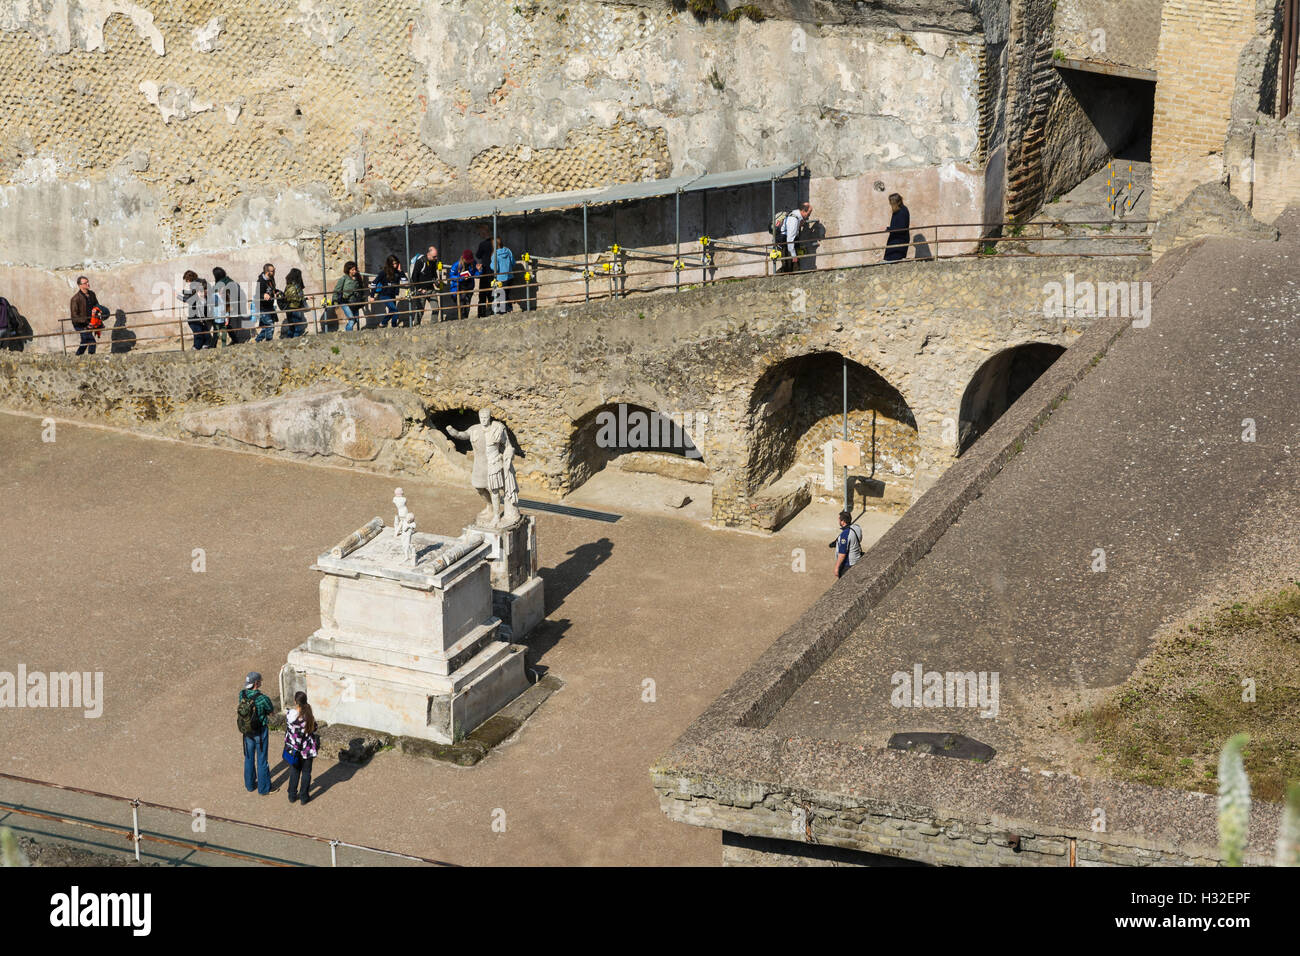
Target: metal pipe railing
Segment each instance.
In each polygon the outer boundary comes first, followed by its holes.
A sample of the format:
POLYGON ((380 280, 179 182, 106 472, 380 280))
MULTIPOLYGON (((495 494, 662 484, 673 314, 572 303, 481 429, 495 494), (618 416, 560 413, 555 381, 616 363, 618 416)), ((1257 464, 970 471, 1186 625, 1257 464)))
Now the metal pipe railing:
MULTIPOLYGON (((146 840, 190 850, 213 853, 250 862, 287 866, 291 864, 224 848, 217 848, 205 842, 179 840, 143 831, 140 825, 139 811, 141 807, 176 813, 191 819, 192 811, 142 800, 0 772, 0 779, 13 781, 28 785, 73 793, 132 806, 133 823, 130 829, 63 815, 47 813, 0 798, 0 809, 67 825, 82 826, 96 831, 117 834, 131 841, 138 861, 140 842, 146 840)), ((232 819, 204 813, 205 820, 308 840, 330 846, 332 865, 337 865, 336 848, 341 846, 390 857, 438 866, 453 866, 445 862, 314 835, 277 827, 232 819)))
MULTIPOLYGON (((598 254, 612 258, 593 264, 527 254, 522 259, 528 280, 505 284, 508 307, 532 312, 547 303, 560 304, 685 288, 764 275, 794 275, 811 270, 784 271, 785 243, 766 238, 756 244, 700 237, 704 263, 691 265, 678 255, 616 245, 598 254), (539 281, 538 268, 576 275, 539 281), (682 282, 682 272, 699 268, 708 274, 695 281, 682 282), (667 268, 628 269, 630 263, 667 264, 667 268), (718 263, 712 249, 719 253, 748 258, 718 263), (593 289, 592 279, 609 278, 609 290, 593 289), (764 272, 753 272, 753 256, 764 256, 764 272)), ((909 227, 909 242, 896 244, 855 244, 836 249, 836 244, 890 235, 885 229, 795 240, 799 246, 812 250, 800 258, 816 258, 818 271, 824 271, 822 263, 853 256, 874 256, 892 249, 911 250, 913 261, 986 256, 1002 243, 1033 244, 1068 242, 1149 242, 1150 232, 1047 236, 1046 229, 1153 225, 1155 220, 1090 220, 1073 222, 1002 223, 993 230, 1011 234, 989 235, 989 227, 980 223, 944 223, 909 227), (954 246, 975 246, 973 251, 945 251, 954 246), (1024 234, 1037 226, 1037 236, 1024 234)), ((358 322, 379 317, 383 326, 406 327, 422 320, 426 310, 438 322, 466 317, 481 305, 491 309, 491 286, 480 287, 481 276, 474 276, 469 289, 427 291, 427 285, 414 286, 409 279, 398 284, 398 296, 380 298, 366 293, 363 302, 333 303, 333 290, 304 292, 305 307, 300 310, 268 309, 272 316, 302 313, 299 336, 314 325, 313 334, 331 334, 350 318, 342 311, 346 305, 358 322), (477 301, 486 292, 487 302, 477 301)), ((228 315, 226 327, 215 326, 216 316, 186 314, 125 326, 125 317, 157 314, 157 309, 115 310, 116 326, 104 326, 95 344, 113 345, 114 330, 169 329, 164 334, 147 336, 147 341, 161 345, 176 341, 181 350, 200 336, 215 344, 222 337, 239 336, 235 344, 243 344, 279 324, 283 333, 283 320, 267 326, 248 324, 264 313, 250 307, 228 315), (198 333, 187 325, 191 320, 206 324, 198 333)), ((69 330, 80 335, 88 330, 69 329, 72 318, 59 318, 59 331, 9 337, 5 342, 60 338, 62 352, 90 342, 70 341, 69 330)), ((1043 252, 997 253, 1005 258, 1036 257, 1092 258, 1135 255, 1131 252, 1063 253, 1043 252)), ((893 261, 876 260, 829 267, 834 269, 892 265, 893 261)))

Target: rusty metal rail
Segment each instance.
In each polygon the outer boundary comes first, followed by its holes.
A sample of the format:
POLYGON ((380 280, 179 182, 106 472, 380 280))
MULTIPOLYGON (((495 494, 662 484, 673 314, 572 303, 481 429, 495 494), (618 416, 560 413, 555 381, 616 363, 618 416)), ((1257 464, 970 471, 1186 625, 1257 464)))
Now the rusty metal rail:
MULTIPOLYGON (((195 811, 127 797, 0 772, 0 815, 13 814, 32 820, 119 838, 133 851, 136 862, 141 861, 141 844, 152 843, 200 854, 211 854, 245 865, 257 864, 284 867, 312 865, 308 862, 272 856, 251 850, 215 844, 211 841, 179 838, 176 834, 143 829, 140 818, 142 809, 156 811, 179 829, 190 829, 195 811), (58 802, 57 793, 74 795, 87 805, 81 814, 49 805, 58 802), (131 823, 114 823, 111 818, 111 808, 131 808, 131 823), (29 799, 16 799, 23 788, 29 791, 29 799), (41 805, 33 798, 44 795, 41 805)), ((355 850, 363 861, 372 855, 371 865, 378 861, 401 861, 410 865, 451 866, 446 862, 247 821, 242 821, 203 812, 204 824, 213 823, 224 825, 251 837, 271 835, 329 848, 330 866, 339 866, 339 849, 355 850)), ((59 834, 50 834, 56 842, 59 834)))
MULTIPOLYGON (((783 271, 785 242, 742 243, 702 236, 695 253, 676 258, 665 252, 616 246, 599 254, 604 260, 591 265, 524 254, 526 282, 503 284, 511 310, 532 311, 548 306, 695 288, 721 281, 767 276, 796 275, 810 270, 783 271), (538 280, 536 267, 562 273, 579 273, 569 278, 538 280), (664 265, 668 268, 628 269, 629 264, 664 265), (757 256, 764 259, 762 272, 755 270, 757 256), (733 261, 717 262, 722 253, 733 261), (609 288, 591 288, 606 281, 609 288)), ((961 258, 1128 257, 1144 253, 1131 251, 1065 252, 1001 252, 999 246, 1070 242, 1108 243, 1125 242, 1149 245, 1150 232, 1110 232, 1116 226, 1150 227, 1155 221, 1114 219, 1076 222, 1039 221, 1003 224, 991 230, 1005 234, 989 236, 990 226, 977 223, 946 223, 909 227, 909 242, 891 245, 855 242, 889 235, 890 229, 795 240, 819 263, 817 271, 888 266, 897 263, 878 259, 823 266, 823 262, 882 255, 888 250, 909 249, 914 261, 961 258), (1047 229, 1090 229, 1093 234, 1048 236, 1047 229)), ((275 309, 269 314, 286 317, 290 311, 303 315, 298 335, 334 333, 355 317, 360 329, 373 328, 367 320, 377 319, 394 328, 408 327, 428 313, 432 322, 476 316, 480 306, 491 307, 491 287, 481 287, 476 275, 467 290, 429 292, 408 282, 399 283, 396 298, 368 295, 363 302, 335 303, 327 291, 304 293, 306 305, 302 310, 275 309), (351 319, 342 311, 344 304, 355 312, 351 319), (397 311, 391 313, 384 304, 392 302, 397 311)), ((215 345, 222 337, 238 336, 238 344, 247 343, 269 327, 253 324, 261 313, 249 308, 225 317, 241 324, 236 328, 212 326, 213 316, 176 315, 156 321, 102 328, 95 344, 113 347, 115 330, 166 330, 145 339, 161 346, 174 341, 182 351, 200 335, 215 345), (187 326, 192 320, 205 325, 199 333, 187 326)), ((59 331, 12 337, 7 342, 59 338, 62 352, 92 343, 76 341, 87 330, 69 330, 70 318, 62 318, 59 331)), ((157 308, 114 312, 119 322, 131 316, 159 314, 157 308)), ((270 325, 272 337, 277 324, 283 333, 285 321, 270 325)))

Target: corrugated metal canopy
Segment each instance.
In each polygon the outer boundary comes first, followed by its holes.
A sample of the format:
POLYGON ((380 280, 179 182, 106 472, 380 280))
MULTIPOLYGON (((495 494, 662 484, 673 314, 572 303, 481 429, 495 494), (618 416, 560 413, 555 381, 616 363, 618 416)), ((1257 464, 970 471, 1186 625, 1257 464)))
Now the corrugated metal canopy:
POLYGON ((779 179, 801 168, 802 163, 783 163, 763 167, 704 175, 697 178, 683 191, 695 192, 703 190, 748 185, 773 179, 779 179))
POLYGON ((412 209, 364 213, 347 218, 330 228, 332 232, 361 231, 424 223, 462 221, 499 215, 514 215, 546 209, 595 205, 712 189, 747 185, 783 177, 801 168, 803 163, 783 163, 770 166, 712 174, 692 174, 657 180, 615 185, 602 188, 549 193, 518 197, 483 200, 412 209))

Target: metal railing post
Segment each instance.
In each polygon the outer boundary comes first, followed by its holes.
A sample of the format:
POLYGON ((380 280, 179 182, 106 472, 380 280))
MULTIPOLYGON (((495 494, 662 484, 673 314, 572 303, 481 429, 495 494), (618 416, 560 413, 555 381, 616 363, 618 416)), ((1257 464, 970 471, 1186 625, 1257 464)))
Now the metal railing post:
POLYGON ((330 843, 331 867, 337 867, 337 847, 341 842, 336 840, 331 840, 330 843))
POLYGON ((138 817, 138 810, 140 802, 139 798, 132 799, 133 835, 134 854, 137 863, 140 863, 140 837, 138 817))

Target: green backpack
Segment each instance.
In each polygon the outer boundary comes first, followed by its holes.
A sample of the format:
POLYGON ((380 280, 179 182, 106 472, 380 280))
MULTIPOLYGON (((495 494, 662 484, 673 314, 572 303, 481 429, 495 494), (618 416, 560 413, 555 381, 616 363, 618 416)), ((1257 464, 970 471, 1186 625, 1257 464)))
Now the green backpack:
POLYGON ((260 733, 262 729, 261 722, 258 716, 256 705, 256 694, 250 697, 245 693, 241 692, 237 710, 237 726, 243 736, 255 736, 260 733))

